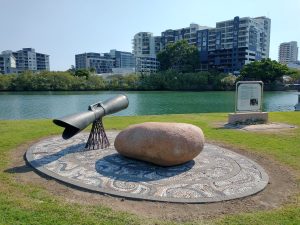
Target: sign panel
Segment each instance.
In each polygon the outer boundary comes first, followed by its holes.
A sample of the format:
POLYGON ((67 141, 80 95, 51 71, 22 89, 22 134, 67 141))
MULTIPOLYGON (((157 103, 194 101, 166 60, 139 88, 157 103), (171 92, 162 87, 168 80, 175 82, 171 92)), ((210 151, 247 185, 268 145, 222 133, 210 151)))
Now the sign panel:
POLYGON ((262 102, 263 86, 263 82, 259 81, 241 81, 236 83, 236 112, 253 112, 262 111, 262 102))

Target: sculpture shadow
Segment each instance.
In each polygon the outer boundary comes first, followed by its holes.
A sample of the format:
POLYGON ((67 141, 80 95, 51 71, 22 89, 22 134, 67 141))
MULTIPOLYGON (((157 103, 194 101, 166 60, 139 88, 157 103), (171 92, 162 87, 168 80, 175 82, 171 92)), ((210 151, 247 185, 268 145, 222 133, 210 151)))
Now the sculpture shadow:
POLYGON ((41 158, 33 160, 27 160, 28 163, 35 167, 41 167, 50 163, 56 161, 62 157, 68 154, 84 151, 86 151, 84 142, 80 144, 78 144, 70 146, 60 151, 50 155, 47 155, 41 158))
POLYGON ((26 163, 25 164, 25 165, 13 167, 8 169, 4 170, 4 172, 9 173, 25 173, 33 171, 32 166, 36 167, 40 167, 50 163, 57 160, 62 157, 68 154, 73 153, 79 152, 85 150, 86 152, 86 149, 84 149, 85 145, 85 144, 81 143, 83 144, 79 144, 68 147, 54 154, 45 156, 39 159, 33 160, 28 160, 26 157, 26 152, 23 157, 26 163))
POLYGON ((13 174, 18 173, 27 173, 33 171, 33 169, 26 161, 25 165, 19 166, 14 167, 10 168, 4 170, 5 173, 9 173, 13 174))
POLYGON ((116 180, 130 182, 145 182, 159 180, 168 178, 176 176, 186 172, 193 168, 195 163, 194 159, 188 162, 180 165, 174 166, 165 167, 156 165, 151 163, 139 160, 132 159, 121 155, 116 153, 104 157, 96 161, 95 168, 98 173, 102 175, 116 180))

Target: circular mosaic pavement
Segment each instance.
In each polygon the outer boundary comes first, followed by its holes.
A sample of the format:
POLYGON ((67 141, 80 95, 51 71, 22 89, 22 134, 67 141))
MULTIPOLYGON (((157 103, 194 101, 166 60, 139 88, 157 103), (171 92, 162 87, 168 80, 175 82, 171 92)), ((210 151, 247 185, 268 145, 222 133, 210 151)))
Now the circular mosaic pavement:
POLYGON ((87 133, 79 134, 68 140, 64 140, 59 136, 49 138, 32 145, 28 150, 26 154, 26 158, 30 165, 39 171, 51 177, 76 186, 90 190, 117 196, 138 199, 173 202, 200 203, 222 201, 248 196, 256 193, 264 189, 268 182, 268 176, 262 167, 246 157, 226 149, 210 144, 206 144, 203 150, 194 160, 182 165, 169 167, 161 167, 149 163, 131 159, 121 156, 115 151, 113 143, 118 132, 110 130, 107 134, 111 144, 109 148, 102 150, 84 150, 85 143, 88 137, 87 133))

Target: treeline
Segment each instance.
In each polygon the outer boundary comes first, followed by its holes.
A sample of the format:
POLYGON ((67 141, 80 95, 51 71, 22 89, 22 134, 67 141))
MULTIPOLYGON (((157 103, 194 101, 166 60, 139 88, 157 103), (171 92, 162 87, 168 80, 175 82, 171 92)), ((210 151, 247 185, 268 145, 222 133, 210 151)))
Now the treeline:
POLYGON ((246 65, 242 68, 240 76, 236 76, 215 71, 199 72, 187 72, 188 66, 179 67, 175 62, 171 69, 166 69, 156 73, 148 75, 142 74, 130 74, 125 76, 115 75, 104 77, 96 75, 95 71, 82 69, 77 70, 73 69, 63 72, 51 72, 47 71, 36 73, 29 71, 24 72, 18 75, 14 74, 8 75, 0 75, 0 91, 70 91, 93 90, 173 90, 196 91, 219 90, 234 90, 236 81, 243 80, 260 80, 264 82, 266 89, 271 90, 277 90, 282 87, 285 88, 285 84, 300 83, 300 70, 290 70, 287 66, 270 59, 264 59, 246 65))
POLYGON ((68 90, 93 90, 102 89, 105 87, 104 80, 100 77, 93 76, 85 77, 80 77, 74 76, 68 72, 50 72, 46 71, 38 73, 34 73, 29 71, 27 71, 18 75, 14 74, 10 75, 0 75, 0 90, 4 91, 45 91, 68 90))
POLYGON ((234 89, 234 85, 236 78, 235 76, 217 72, 202 72, 186 73, 182 73, 171 70, 166 70, 168 71, 163 71, 153 74, 149 76, 145 75, 140 75, 140 83, 139 87, 143 90, 185 90, 183 91, 192 90, 197 91, 220 90, 230 90, 234 89))
POLYGON ((97 90, 194 90, 198 91, 211 90, 230 90, 234 88, 235 76, 214 72, 179 73, 171 70, 164 71, 149 75, 137 74, 131 74, 124 76, 118 75, 114 75, 104 78, 101 76, 95 75, 92 73, 78 73, 82 75, 76 75, 70 71, 62 72, 50 72, 46 71, 38 73, 33 73, 29 71, 24 72, 18 75, 14 74, 8 75, 0 75, 0 91, 66 91, 97 90))

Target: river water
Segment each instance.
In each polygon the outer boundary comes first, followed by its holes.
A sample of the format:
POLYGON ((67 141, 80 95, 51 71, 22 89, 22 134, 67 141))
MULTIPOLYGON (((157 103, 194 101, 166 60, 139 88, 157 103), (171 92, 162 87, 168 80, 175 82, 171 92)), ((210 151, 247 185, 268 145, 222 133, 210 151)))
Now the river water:
MULTIPOLYGON (((121 93, 127 95, 130 103, 128 108, 115 115, 147 115, 170 114, 198 113, 211 112, 234 112, 235 92, 166 92, 162 91, 152 92, 138 92, 96 91, 90 91, 88 92, 0 92, 0 119, 22 119, 45 118, 55 118, 70 114, 87 110, 88 105, 108 98, 121 93)), ((293 111, 298 98, 295 92, 264 92, 263 107, 264 111, 293 111)))

